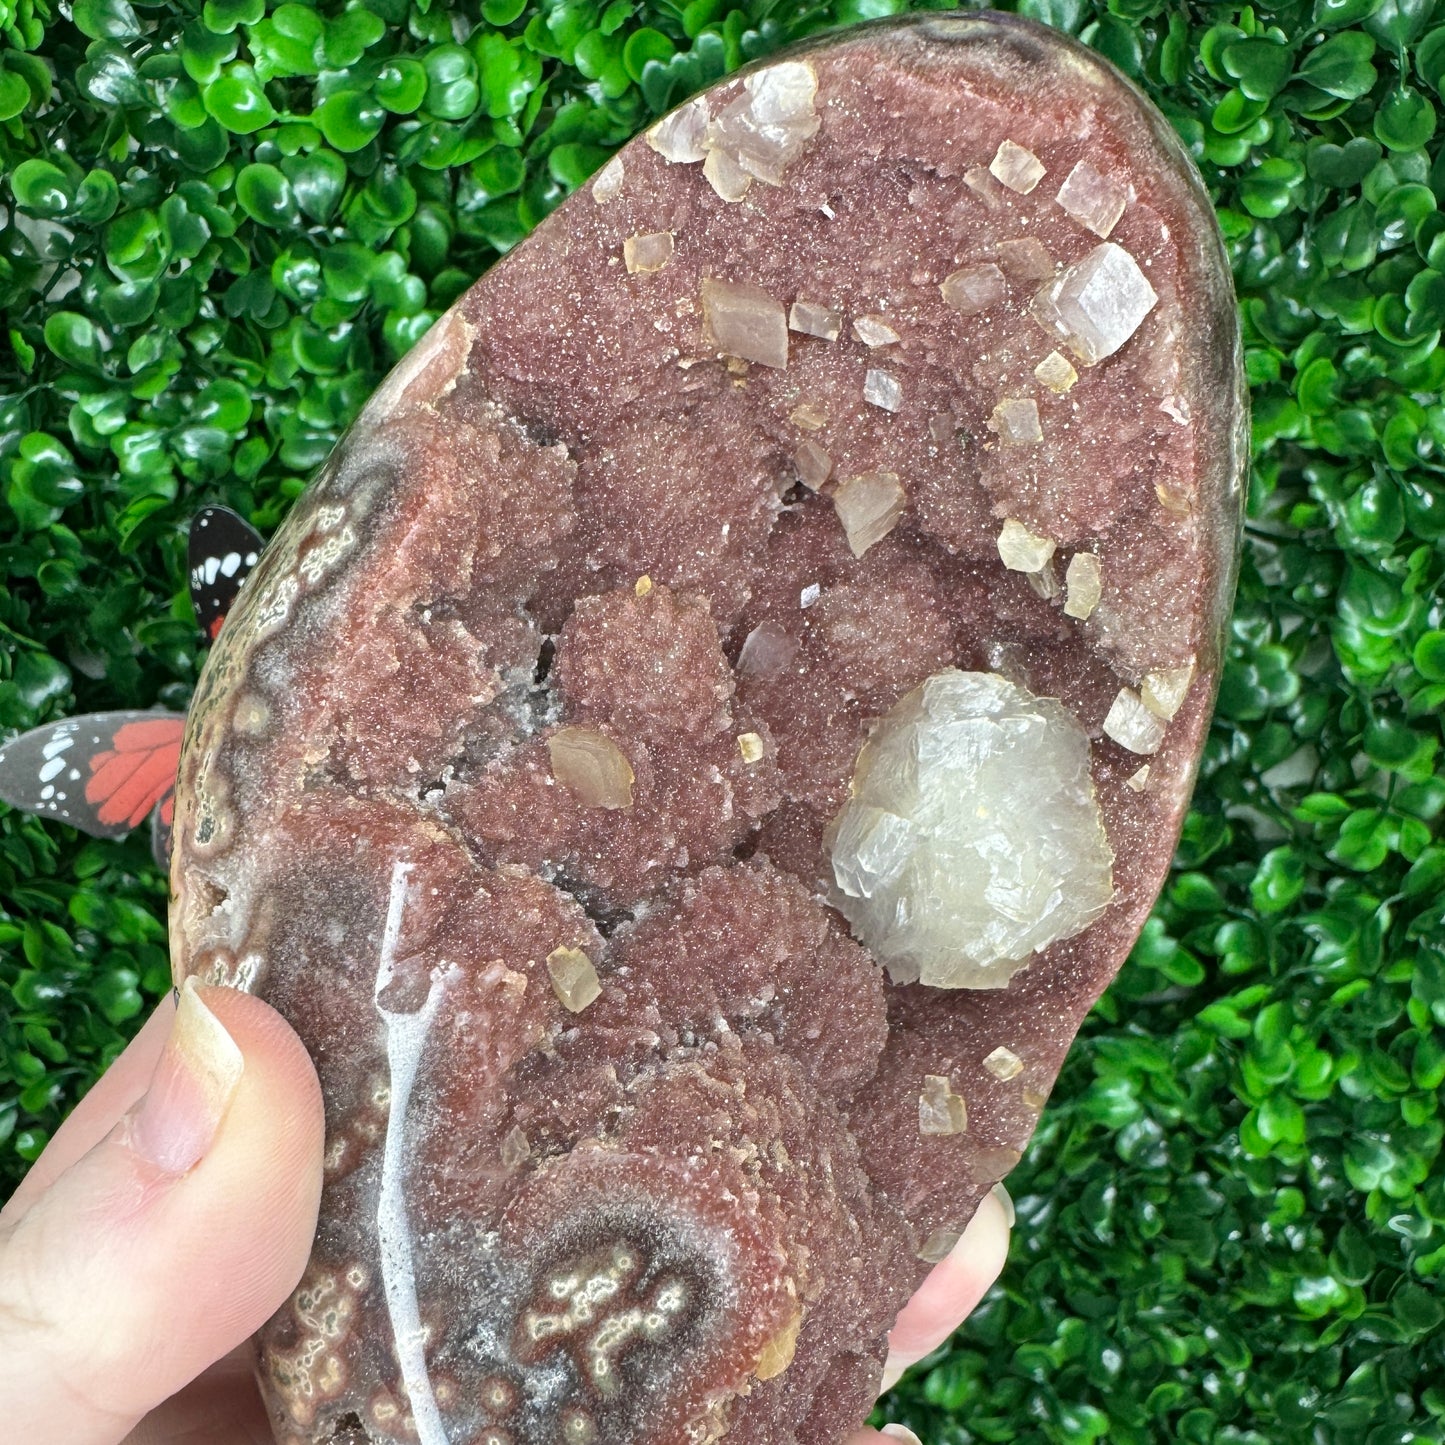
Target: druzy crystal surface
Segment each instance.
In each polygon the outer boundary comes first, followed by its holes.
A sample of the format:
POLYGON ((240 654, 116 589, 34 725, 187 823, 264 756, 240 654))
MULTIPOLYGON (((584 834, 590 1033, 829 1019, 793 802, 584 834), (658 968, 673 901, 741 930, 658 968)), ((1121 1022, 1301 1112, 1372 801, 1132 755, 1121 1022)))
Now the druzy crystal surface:
POLYGON ((1213 701, 1238 525, 1244 412, 1229 273, 1204 193, 1166 124, 1099 59, 1061 36, 1006 18, 932 16, 861 28, 757 66, 695 98, 626 147, 456 304, 385 382, 267 548, 210 655, 189 721, 175 821, 171 948, 178 972, 258 992, 290 1018, 316 1059, 328 1115, 321 1222, 306 1277, 257 1339, 259 1375, 280 1445, 837 1445, 870 1408, 895 1312, 1025 1147, 1077 1026, 1130 948, 1168 866, 1213 701), (848 871, 870 890, 888 873, 893 922, 880 930, 838 886, 848 871), (840 851, 861 806, 895 819, 840 851))
POLYGON ((1112 856, 1091 780, 1089 737, 1069 712, 1055 699, 1035 697, 1001 676, 948 669, 928 679, 884 715, 859 756, 848 801, 827 833, 839 910, 894 980, 945 988, 1002 987, 1031 954, 1083 930, 1100 916, 1112 896, 1112 856))

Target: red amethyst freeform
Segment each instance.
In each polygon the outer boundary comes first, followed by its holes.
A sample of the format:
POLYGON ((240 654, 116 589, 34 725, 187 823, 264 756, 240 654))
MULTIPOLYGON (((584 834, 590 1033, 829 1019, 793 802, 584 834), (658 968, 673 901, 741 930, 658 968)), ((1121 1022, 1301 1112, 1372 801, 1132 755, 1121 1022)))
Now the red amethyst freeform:
POLYGON ((321 1225, 305 1280, 257 1340, 277 1441, 464 1445, 836 1445, 869 1408, 894 1313, 1025 1147, 1076 1027, 1124 958, 1165 875, 1208 722, 1237 547, 1245 412, 1230 280, 1207 197, 1163 120, 1105 64, 1069 40, 1008 17, 930 16, 866 26, 754 67, 688 103, 631 144, 460 301, 389 377, 272 542, 211 654, 191 715, 177 808, 172 939, 177 972, 260 992, 294 1023, 316 1058, 329 1117, 321 1225))

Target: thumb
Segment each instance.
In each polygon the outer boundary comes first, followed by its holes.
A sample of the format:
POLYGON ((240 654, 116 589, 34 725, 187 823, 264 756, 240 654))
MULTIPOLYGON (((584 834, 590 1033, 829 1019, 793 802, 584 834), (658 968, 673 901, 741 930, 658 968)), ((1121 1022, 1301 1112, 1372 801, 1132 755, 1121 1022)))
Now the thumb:
POLYGON ((107 1134, 18 1210, 7 1210, 0 1234, 0 1414, 10 1438, 81 1445, 114 1445, 147 1412, 245 1339, 284 1301, 304 1270, 315 1227, 321 1182, 322 1110, 316 1074, 297 1036, 274 1011, 255 997, 186 982, 148 1089, 135 1108, 118 1116, 107 1134))

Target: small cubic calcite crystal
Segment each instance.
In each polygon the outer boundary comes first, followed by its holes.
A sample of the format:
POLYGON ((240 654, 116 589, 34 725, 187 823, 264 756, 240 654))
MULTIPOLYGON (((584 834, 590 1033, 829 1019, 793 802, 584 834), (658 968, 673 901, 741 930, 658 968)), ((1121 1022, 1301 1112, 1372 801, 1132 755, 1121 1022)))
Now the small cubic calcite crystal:
POLYGON ((836 340, 842 331, 842 316, 839 311, 817 303, 799 299, 792 304, 789 313, 789 329, 828 341, 836 340))
POLYGON ((1079 359, 1091 366, 1114 354, 1134 335, 1159 298, 1131 253, 1112 242, 1104 242, 1064 272, 1034 299, 1032 310, 1040 324, 1064 340, 1079 359))
POLYGON ((967 1127, 966 1101, 952 1090, 950 1082, 946 1076, 927 1075, 919 1099, 919 1129, 921 1134, 948 1135, 963 1133, 967 1127))
POLYGON ((962 315, 969 316, 976 314, 1002 301, 1007 293, 1007 284, 1003 272, 993 263, 984 263, 979 265, 963 268, 950 274, 940 285, 940 291, 945 301, 962 315))
POLYGON ((906 492, 895 473, 878 471, 859 474, 840 481, 833 492, 832 499, 853 555, 860 558, 894 529, 901 519, 907 502, 906 492))
POLYGON ((1056 549, 1056 543, 1049 538, 1036 535, 1016 519, 1006 519, 1000 532, 997 545, 999 557, 1008 569, 1037 575, 1047 566, 1056 549))
POLYGON ((752 283, 733 283, 704 277, 701 290, 704 323, 712 341, 719 350, 731 356, 781 369, 788 365, 788 329, 781 303, 752 283))
POLYGON ((1130 949, 1167 870, 1209 721, 1232 582, 1247 448, 1237 324, 1227 263, 1207 197, 1170 127, 1101 58, 1061 34, 1010 16, 921 14, 845 31, 719 81, 634 139, 446 312, 387 378, 271 540, 210 652, 189 720, 176 803, 170 940, 176 973, 257 992, 291 1021, 316 1060, 327 1118, 320 1224, 304 1278, 256 1339, 258 1374, 278 1445, 842 1445, 872 1406, 896 1313, 1026 1147, 1075 1031, 1130 949))

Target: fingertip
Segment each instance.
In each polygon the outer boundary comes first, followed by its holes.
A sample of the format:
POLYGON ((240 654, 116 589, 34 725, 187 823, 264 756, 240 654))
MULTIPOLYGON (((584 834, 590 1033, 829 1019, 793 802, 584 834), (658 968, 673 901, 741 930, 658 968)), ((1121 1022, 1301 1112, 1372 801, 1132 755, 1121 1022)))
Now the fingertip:
POLYGON ((971 1220, 947 1257, 935 1266, 900 1313, 889 1335, 889 1350, 881 1387, 885 1394, 912 1365, 943 1343, 976 1307, 1000 1275, 1007 1260, 1013 1216, 1013 1204, 1001 1186, 983 1196, 971 1220))
POLYGON ((253 997, 225 989, 188 986, 144 1098, 100 1143, 46 1188, 0 1246, 0 1406, 17 1408, 10 1418, 45 1426, 38 1437, 80 1444, 119 1438, 117 1419, 138 1418, 243 1341, 283 1303, 301 1276, 310 1252, 320 1198, 324 1130, 319 1082, 300 1039, 273 1009, 253 997))

